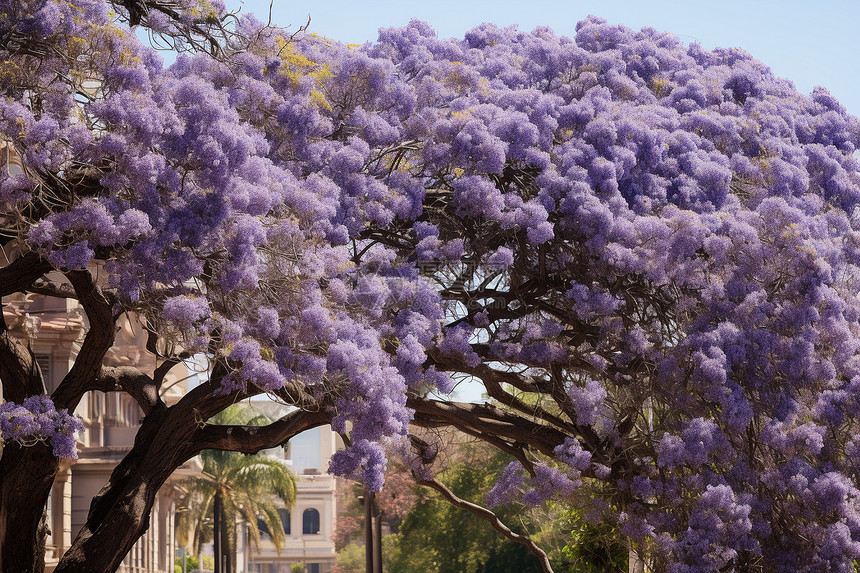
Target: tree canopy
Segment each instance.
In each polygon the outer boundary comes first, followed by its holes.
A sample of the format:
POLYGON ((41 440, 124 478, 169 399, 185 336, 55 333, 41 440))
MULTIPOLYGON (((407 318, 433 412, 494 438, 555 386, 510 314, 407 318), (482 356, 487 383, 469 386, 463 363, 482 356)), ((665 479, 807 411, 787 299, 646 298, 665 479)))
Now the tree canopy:
MULTIPOLYGON (((38 520, 74 421, 69 415, 87 392, 126 391, 146 413, 134 447, 93 503, 86 524, 56 571, 112 571, 144 529, 156 490, 177 466, 206 448, 251 452, 280 443, 303 429, 330 422, 351 444, 333 459, 331 470, 381 489, 386 443, 404 439, 410 426, 452 426, 515 456, 487 500, 492 505, 553 499, 582 508, 588 520, 617 528, 656 569, 673 573, 717 571, 850 571, 860 554, 858 394, 860 384, 857 203, 860 198, 860 124, 822 87, 805 96, 739 48, 708 51, 649 28, 635 31, 589 17, 567 35, 482 25, 456 40, 440 39, 424 22, 380 31, 378 42, 358 47, 265 25, 251 16, 230 16, 219 3, 191 0, 0 0, 0 137, 20 158, 21 169, 0 173, 3 245, 9 261, 0 268, 0 295, 27 293, 77 299, 89 326, 74 365, 49 398, 28 345, 0 323, 0 376, 3 390, 0 504, 16 510, 0 515, 0 557, 4 571, 38 570, 38 520), (154 374, 102 364, 123 316, 140 321, 151 335, 146 349, 161 361, 154 374), (267 392, 297 409, 263 429, 202 423, 237 399, 267 392), (202 355, 210 364, 208 380, 168 408, 158 392, 172 365, 202 355), (444 398, 459 379, 481 381, 491 401, 468 405, 444 398), (136 25, 182 51, 170 67, 134 34, 136 25)), ((416 438, 413 464, 418 479, 431 482, 435 444, 416 438)))

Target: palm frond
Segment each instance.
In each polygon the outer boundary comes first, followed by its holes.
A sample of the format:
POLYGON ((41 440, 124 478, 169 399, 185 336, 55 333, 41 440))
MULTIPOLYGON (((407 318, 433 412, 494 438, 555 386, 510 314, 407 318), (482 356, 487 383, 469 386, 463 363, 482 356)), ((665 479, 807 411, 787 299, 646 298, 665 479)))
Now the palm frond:
POLYGON ((258 507, 261 518, 269 530, 270 537, 279 555, 283 547, 286 537, 284 533, 282 522, 275 506, 268 503, 261 503, 258 507))

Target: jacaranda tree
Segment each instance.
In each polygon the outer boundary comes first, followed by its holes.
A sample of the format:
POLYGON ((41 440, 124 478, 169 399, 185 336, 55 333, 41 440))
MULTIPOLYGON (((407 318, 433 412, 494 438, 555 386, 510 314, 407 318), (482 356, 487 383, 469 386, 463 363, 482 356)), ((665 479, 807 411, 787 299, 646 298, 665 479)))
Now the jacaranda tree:
MULTIPOLYGON (((59 458, 74 454, 75 408, 86 393, 121 389, 137 399, 145 416, 133 448, 91 505, 89 517, 56 571, 113 571, 143 530, 157 489, 177 466, 206 448, 250 452, 281 443, 302 429, 330 422, 351 444, 332 461, 332 472, 363 479, 371 491, 381 488, 385 443, 404 439, 410 423, 427 428, 450 426, 514 455, 487 503, 561 501, 621 533, 656 571, 850 571, 860 554, 858 397, 860 393, 860 220, 859 123, 822 88, 805 97, 741 50, 704 50, 648 28, 636 32, 588 18, 567 39, 541 27, 530 33, 484 25, 459 40, 441 40, 422 22, 381 31, 377 44, 355 47, 264 26, 252 17, 230 18, 216 2, 189 0, 0 0, 0 137, 22 158, 23 174, 0 174, 4 252, 11 254, 0 270, 0 292, 77 298, 89 327, 74 365, 49 398, 28 346, 0 324, 3 453, 0 462, 0 556, 3 572, 41 569, 39 522, 59 458), (125 316, 143 323, 160 364, 154 375, 102 365, 125 316), (240 398, 268 392, 296 410, 263 428, 219 426, 204 422, 240 398), (209 379, 169 408, 157 390, 171 366, 194 356, 210 362, 209 379), (491 400, 484 405, 439 400, 461 377, 482 382, 491 400), (130 29, 137 26, 182 52, 169 68, 130 29)), ((415 476, 424 484, 444 489, 431 472, 436 445, 425 436, 413 440, 415 476)))

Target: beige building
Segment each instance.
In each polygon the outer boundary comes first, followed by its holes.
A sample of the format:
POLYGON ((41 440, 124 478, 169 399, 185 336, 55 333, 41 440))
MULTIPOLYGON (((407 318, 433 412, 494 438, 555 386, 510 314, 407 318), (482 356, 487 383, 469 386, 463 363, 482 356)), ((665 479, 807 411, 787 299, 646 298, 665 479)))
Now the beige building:
MULTIPOLYGON (((283 509, 282 518, 286 525, 286 544, 279 554, 266 534, 259 551, 246 548, 246 535, 241 535, 237 573, 289 573, 291 564, 304 563, 306 573, 331 573, 335 561, 334 528, 336 513, 336 478, 325 473, 330 458, 340 444, 339 439, 328 425, 302 433, 293 438, 286 449, 276 448, 265 453, 284 460, 298 476, 296 504, 288 511, 283 509)), ((114 468, 129 451, 140 425, 142 413, 135 401, 124 392, 88 393, 76 411, 84 422, 85 432, 78 440, 79 460, 64 460, 54 484, 47 508, 50 535, 47 540, 46 571, 51 572, 85 521, 91 500, 106 482, 114 468)), ((4 301, 4 318, 14 334, 29 341, 45 378, 48 394, 53 391, 73 364, 86 328, 86 319, 74 300, 35 296, 16 295, 4 301)), ((183 480, 203 469, 195 459, 176 471, 161 490, 152 511, 151 526, 124 560, 119 573, 173 573, 175 547, 174 522, 176 503, 181 496, 183 480)), ((145 350, 145 335, 138 325, 125 321, 105 361, 108 366, 134 365, 151 375, 156 365, 154 357, 145 350)), ((179 364, 171 372, 163 387, 162 396, 168 405, 177 402, 186 391, 193 374, 179 364)), ((272 417, 285 407, 274 403, 254 402, 254 406, 272 417)))
MULTIPOLYGON (((335 490, 339 478, 325 473, 332 455, 342 445, 338 436, 328 425, 306 431, 291 439, 286 449, 277 448, 264 452, 269 456, 283 458, 298 477, 296 501, 291 509, 281 511, 286 541, 279 555, 269 536, 264 534, 259 552, 251 546, 248 561, 248 573, 289 573, 292 565, 302 562, 305 573, 331 573, 336 557, 334 538, 334 529, 337 510, 335 490)), ((254 407, 272 418, 278 416, 283 407, 276 404, 255 402, 254 407)))
MULTIPOLYGON (((46 570, 51 572, 84 523, 93 497, 107 481, 112 470, 130 450, 143 413, 129 395, 119 392, 86 394, 76 412, 84 421, 85 433, 78 437, 79 460, 63 460, 46 507, 50 532, 46 544, 46 570)), ((48 394, 52 392, 72 366, 86 328, 86 319, 74 300, 35 296, 16 295, 4 301, 4 317, 11 330, 19 337, 28 339, 45 378, 48 394)), ((122 573, 173 573, 175 504, 181 480, 201 469, 193 460, 175 473, 160 491, 152 511, 150 528, 135 545, 118 570, 122 573)), ((152 375, 156 360, 144 350, 145 338, 140 328, 126 322, 117 336, 117 343, 106 358, 106 363, 111 366, 134 365, 152 375)), ((168 405, 176 402, 186 391, 188 371, 178 365, 164 385, 163 397, 168 405)))

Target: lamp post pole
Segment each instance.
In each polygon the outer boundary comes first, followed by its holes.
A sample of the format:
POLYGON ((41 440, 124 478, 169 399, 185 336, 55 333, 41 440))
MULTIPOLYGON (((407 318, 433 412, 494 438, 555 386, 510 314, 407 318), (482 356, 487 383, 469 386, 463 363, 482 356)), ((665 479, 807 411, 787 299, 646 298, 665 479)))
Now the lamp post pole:
POLYGON ((213 502, 213 541, 214 563, 214 573, 224 573, 222 566, 222 559, 221 554, 222 550, 221 527, 222 500, 220 494, 216 492, 213 502))
POLYGON ((381 541, 382 537, 381 526, 381 515, 377 505, 375 502, 375 494, 371 494, 373 495, 372 501, 371 499, 374 525, 374 538, 373 542, 374 554, 374 569, 373 573, 382 573, 382 550, 381 541))
POLYGON ((374 536, 373 519, 373 508, 375 494, 365 490, 364 501, 365 533, 366 555, 366 573, 375 573, 374 568, 374 545, 373 540, 374 536))
POLYGON ((366 573, 382 573, 381 521, 379 512, 375 502, 375 493, 369 492, 365 489, 364 495, 357 498, 362 502, 364 507, 365 529, 365 539, 366 573))

